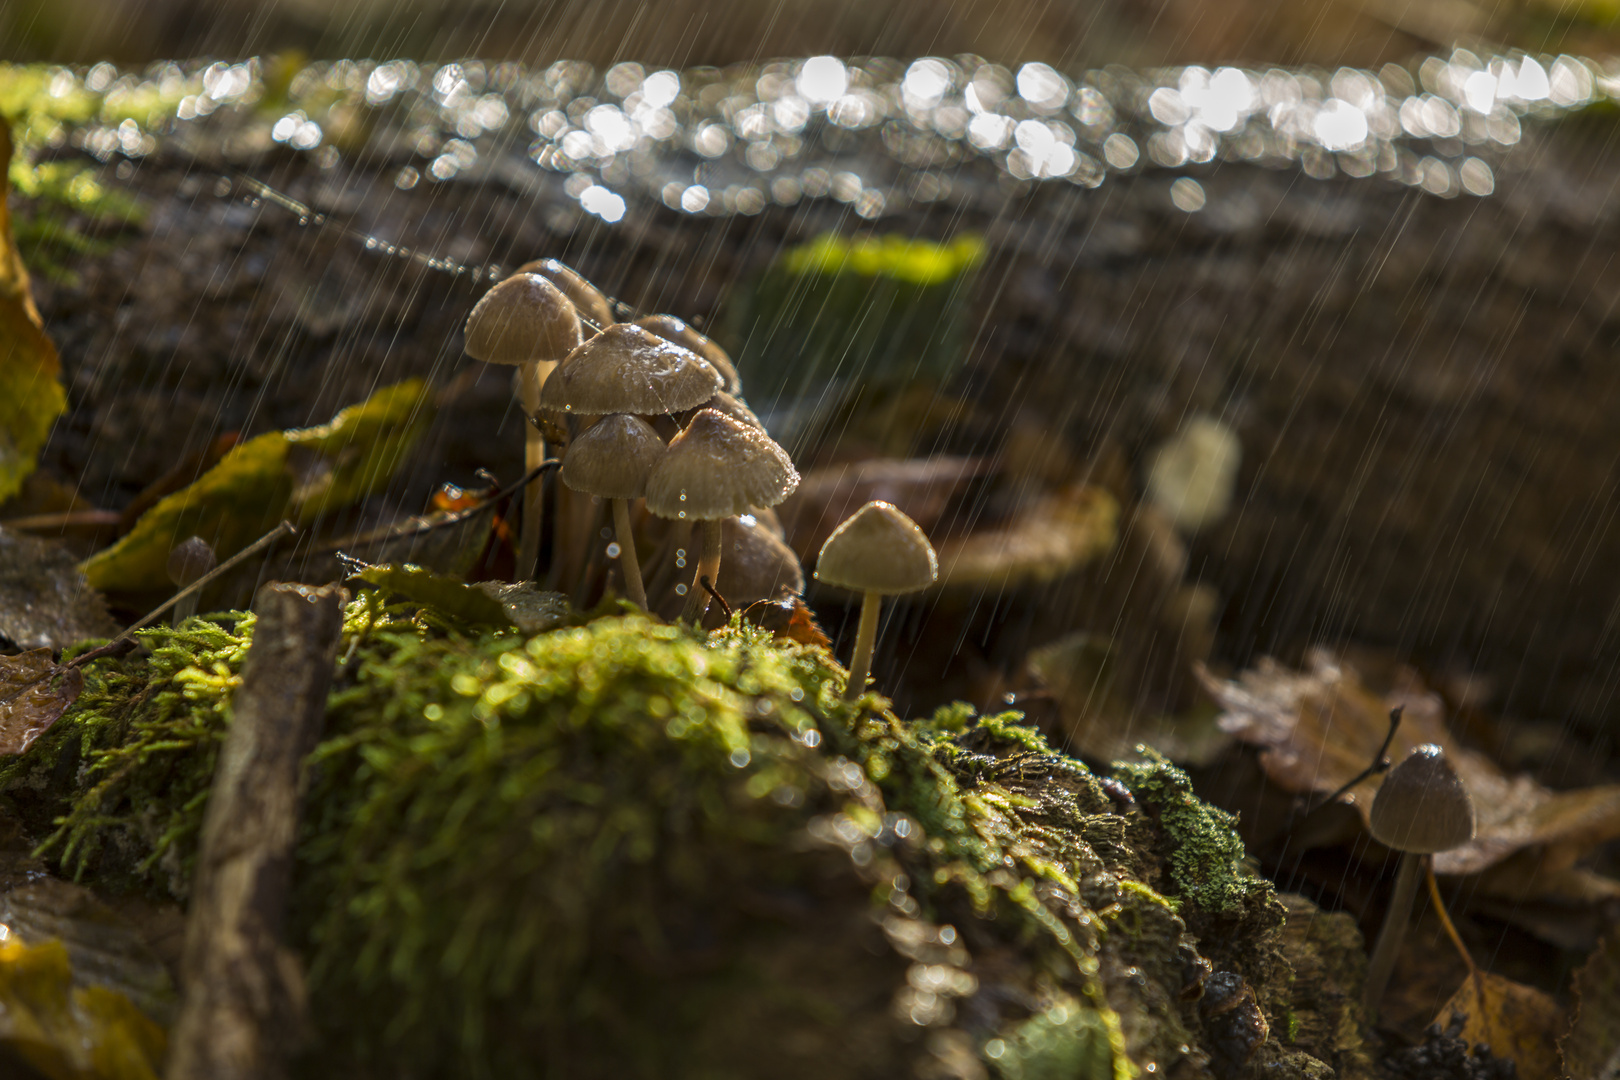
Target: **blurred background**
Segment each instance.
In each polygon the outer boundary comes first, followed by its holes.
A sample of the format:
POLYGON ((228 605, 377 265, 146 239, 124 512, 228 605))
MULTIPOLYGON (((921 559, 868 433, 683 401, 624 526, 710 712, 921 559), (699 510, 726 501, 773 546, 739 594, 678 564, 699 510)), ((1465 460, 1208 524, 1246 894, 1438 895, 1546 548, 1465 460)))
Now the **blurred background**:
POLYGON ((1006 63, 1039 60, 1064 68, 1108 62, 1141 65, 1234 62, 1371 66, 1459 44, 1488 43, 1536 52, 1596 55, 1614 51, 1619 0, 978 0, 935 3, 916 0, 659 0, 279 0, 9 0, 0 7, 0 59, 132 64, 155 59, 300 51, 314 58, 373 56, 428 59, 472 55, 543 63, 566 57, 606 65, 625 58, 678 68, 808 54, 919 56, 972 52, 1006 63))

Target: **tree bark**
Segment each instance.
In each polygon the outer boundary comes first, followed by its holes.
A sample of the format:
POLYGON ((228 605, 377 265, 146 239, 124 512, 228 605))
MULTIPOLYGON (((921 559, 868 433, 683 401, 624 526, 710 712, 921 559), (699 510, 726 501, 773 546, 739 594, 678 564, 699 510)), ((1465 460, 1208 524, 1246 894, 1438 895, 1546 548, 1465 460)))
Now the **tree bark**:
POLYGON ((257 626, 236 695, 231 729, 220 754, 204 819, 182 963, 183 1002, 168 1061, 167 1080, 268 1080, 285 1075, 285 1057, 302 1025, 302 987, 296 964, 280 945, 299 815, 301 762, 319 736, 341 628, 343 589, 274 583, 259 593, 257 626))

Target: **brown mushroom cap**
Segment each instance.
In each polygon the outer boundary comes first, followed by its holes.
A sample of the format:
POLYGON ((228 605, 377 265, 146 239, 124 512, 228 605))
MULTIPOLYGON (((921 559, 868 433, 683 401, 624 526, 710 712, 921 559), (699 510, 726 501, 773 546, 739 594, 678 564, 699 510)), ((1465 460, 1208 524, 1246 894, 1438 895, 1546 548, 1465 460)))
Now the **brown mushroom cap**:
POLYGON ((572 489, 605 498, 634 499, 643 496, 648 475, 665 450, 664 442, 647 422, 634 415, 612 414, 604 417, 574 440, 569 447, 560 470, 562 481, 572 489))
POLYGON ((694 353, 633 324, 613 324, 572 351, 544 383, 541 395, 541 408, 597 414, 624 413, 656 415, 689 409, 710 399, 720 390, 721 376, 694 353))
POLYGON ((557 361, 566 356, 580 344, 581 330, 577 311, 571 301, 548 280, 536 274, 518 274, 499 283, 478 301, 467 320, 465 350, 473 358, 490 363, 519 365, 539 361, 557 361))
POLYGON ((889 502, 873 501, 866 504, 832 533, 820 550, 814 577, 827 584, 852 591, 897 594, 921 590, 938 579, 937 557, 931 543, 915 522, 889 502))
POLYGON ((169 578, 178 588, 188 587, 216 567, 217 561, 215 550, 203 538, 193 535, 173 548, 168 558, 166 567, 169 578))
POLYGON ((733 607, 740 608, 756 600, 779 598, 784 592, 796 595, 803 592, 804 582, 802 568, 794 551, 751 516, 727 517, 722 523, 722 559, 716 587, 733 607))
POLYGON ((646 494, 647 507, 655 515, 682 520, 715 520, 747 513, 753 508, 775 506, 797 487, 799 477, 788 454, 765 433, 712 409, 703 409, 671 443, 648 479, 646 494))
POLYGON ((532 273, 546 278, 574 303, 580 314, 603 328, 614 321, 612 304, 603 293, 572 268, 554 259, 547 258, 528 262, 518 268, 517 273, 532 273))
POLYGON ((746 424, 764 430, 764 426, 746 403, 729 393, 719 392, 699 407, 674 415, 675 421, 684 427, 701 408, 712 408, 746 424))
POLYGON ((725 390, 732 394, 740 393, 740 380, 736 369, 725 350, 711 339, 697 331, 678 317, 666 314, 655 314, 635 320, 635 324, 690 350, 715 367, 725 381, 725 390))
POLYGON ((1373 802, 1370 813, 1370 831, 1377 840, 1396 851, 1429 854, 1457 848, 1472 841, 1475 831, 1474 807, 1465 786, 1438 744, 1425 744, 1414 748, 1407 758, 1388 772, 1373 802))

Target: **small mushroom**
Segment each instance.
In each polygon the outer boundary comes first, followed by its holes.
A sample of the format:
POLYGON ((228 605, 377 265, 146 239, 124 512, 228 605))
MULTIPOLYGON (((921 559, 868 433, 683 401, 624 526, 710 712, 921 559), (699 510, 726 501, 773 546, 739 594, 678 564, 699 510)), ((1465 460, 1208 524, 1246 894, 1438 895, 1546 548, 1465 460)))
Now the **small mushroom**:
POLYGON ((544 277, 570 299, 582 317, 594 323, 597 331, 615 321, 612 302, 599 290, 575 270, 558 260, 547 258, 524 263, 515 273, 531 273, 544 277))
POLYGON ((541 390, 540 406, 561 412, 599 415, 622 413, 651 416, 682 411, 703 404, 721 390, 721 376, 693 352, 633 324, 613 324, 569 353, 541 390))
POLYGON ((1413 902, 1430 855, 1468 844, 1475 834, 1475 812, 1469 793, 1439 745, 1425 744, 1414 748, 1406 759, 1389 771, 1376 796, 1369 814, 1371 833, 1381 844, 1402 853, 1392 897, 1369 962, 1363 1000, 1369 1016, 1374 1015, 1385 990, 1406 931, 1413 902))
POLYGON ((657 314, 635 320, 635 324, 644 328, 695 353, 712 366, 721 374, 725 382, 724 390, 733 395, 740 393, 741 384, 736 368, 725 351, 711 339, 695 330, 683 320, 673 315, 657 314))
MULTIPOLYGON (((474 358, 490 363, 517 365, 520 379, 518 397, 526 417, 533 417, 539 408, 542 385, 553 366, 577 347, 582 337, 578 314, 572 302, 545 277, 521 272, 499 283, 480 299, 469 316, 466 327, 466 352, 474 358)), ((524 495, 516 576, 521 580, 533 575, 540 548, 542 481, 538 476, 527 485, 524 495)), ((526 424, 525 473, 536 469, 545 459, 545 438, 537 426, 526 424)))
POLYGON ((702 550, 682 618, 696 623, 701 617, 709 600, 699 585, 703 576, 716 583, 722 554, 720 520, 777 504, 796 488, 799 477, 788 454, 765 433, 712 409, 704 409, 672 440, 647 481, 646 501, 649 512, 662 517, 702 523, 702 550))
MULTIPOLYGON (((194 535, 172 549, 167 562, 167 574, 178 589, 186 589, 215 568, 217 561, 215 550, 202 538, 194 535)), ((178 601, 173 611, 172 625, 177 628, 187 619, 196 613, 200 594, 195 593, 178 601)))
POLYGON ((572 489, 610 499, 626 589, 632 601, 645 611, 648 606, 629 516, 629 500, 644 496, 649 473, 665 451, 664 443, 650 425, 635 415, 608 414, 571 443, 561 467, 561 480, 572 489))
POLYGON ((701 408, 712 408, 746 424, 764 430, 764 426, 745 402, 729 393, 721 391, 699 407, 688 411, 674 414, 672 419, 683 428, 701 408))
POLYGON ((853 701, 864 690, 874 648, 882 597, 917 591, 930 585, 939 577, 936 551, 918 525, 889 502, 871 501, 842 523, 821 547, 814 576, 819 581, 863 594, 861 613, 844 699, 853 701))

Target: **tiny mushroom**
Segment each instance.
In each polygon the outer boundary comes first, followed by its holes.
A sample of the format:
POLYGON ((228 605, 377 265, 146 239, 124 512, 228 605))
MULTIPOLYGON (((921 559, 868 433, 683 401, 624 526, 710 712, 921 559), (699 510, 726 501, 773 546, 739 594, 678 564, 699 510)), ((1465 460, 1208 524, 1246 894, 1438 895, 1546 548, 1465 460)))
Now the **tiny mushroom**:
POLYGON ((682 618, 694 622, 700 620, 709 599, 701 587, 703 577, 716 584, 722 553, 720 520, 778 504, 797 487, 799 477, 788 454, 764 432, 712 409, 704 409, 672 440, 648 480, 646 496, 648 511, 662 517, 702 523, 702 551, 682 618))
MULTIPOLYGON (((540 394, 550 368, 576 348, 581 340, 580 321, 574 304, 547 279, 535 274, 519 273, 499 283, 481 298, 470 313, 466 327, 466 352, 474 358, 490 363, 516 365, 519 373, 519 402, 530 421, 526 428, 525 473, 535 470, 545 461, 545 438, 532 420, 539 406, 540 394)), ((529 483, 524 494, 516 575, 520 580, 533 575, 540 548, 542 481, 538 476, 529 483)))
POLYGON ((634 415, 608 414, 579 436, 569 447, 561 468, 561 480, 574 490, 610 499, 625 586, 631 600, 645 611, 648 606, 629 516, 629 500, 645 495, 647 477, 665 450, 664 442, 647 422, 634 415))
POLYGON ((1363 1001, 1370 1016, 1375 1014, 1393 970, 1395 958, 1402 943, 1416 893, 1430 855, 1469 844, 1475 833, 1475 812, 1469 793, 1440 746, 1428 743, 1414 748, 1407 758, 1388 772, 1370 809, 1370 829, 1375 840, 1402 854, 1392 897, 1368 964, 1363 1001))
POLYGON ((711 339, 695 330, 683 320, 673 315, 657 314, 635 320, 635 324, 644 328, 695 353, 717 370, 725 381, 724 389, 732 395, 740 393, 740 378, 727 352, 711 339))
POLYGON ((864 691, 872 657, 883 596, 907 593, 926 588, 938 578, 937 554, 924 533, 914 521, 890 503, 871 500, 837 528, 821 547, 813 577, 824 583, 863 594, 860 620, 844 698, 852 701, 864 691))
MULTIPOLYGON (((178 589, 185 589, 196 582, 215 568, 217 561, 215 550, 202 538, 194 535, 172 549, 167 562, 167 574, 178 589)), ((176 628, 197 611, 199 595, 195 593, 178 602, 173 611, 172 622, 176 628)))
POLYGON ((525 263, 515 272, 536 274, 547 279, 571 300, 582 317, 593 323, 595 330, 600 330, 614 321, 613 305, 605 295, 575 270, 558 260, 547 258, 525 263))

